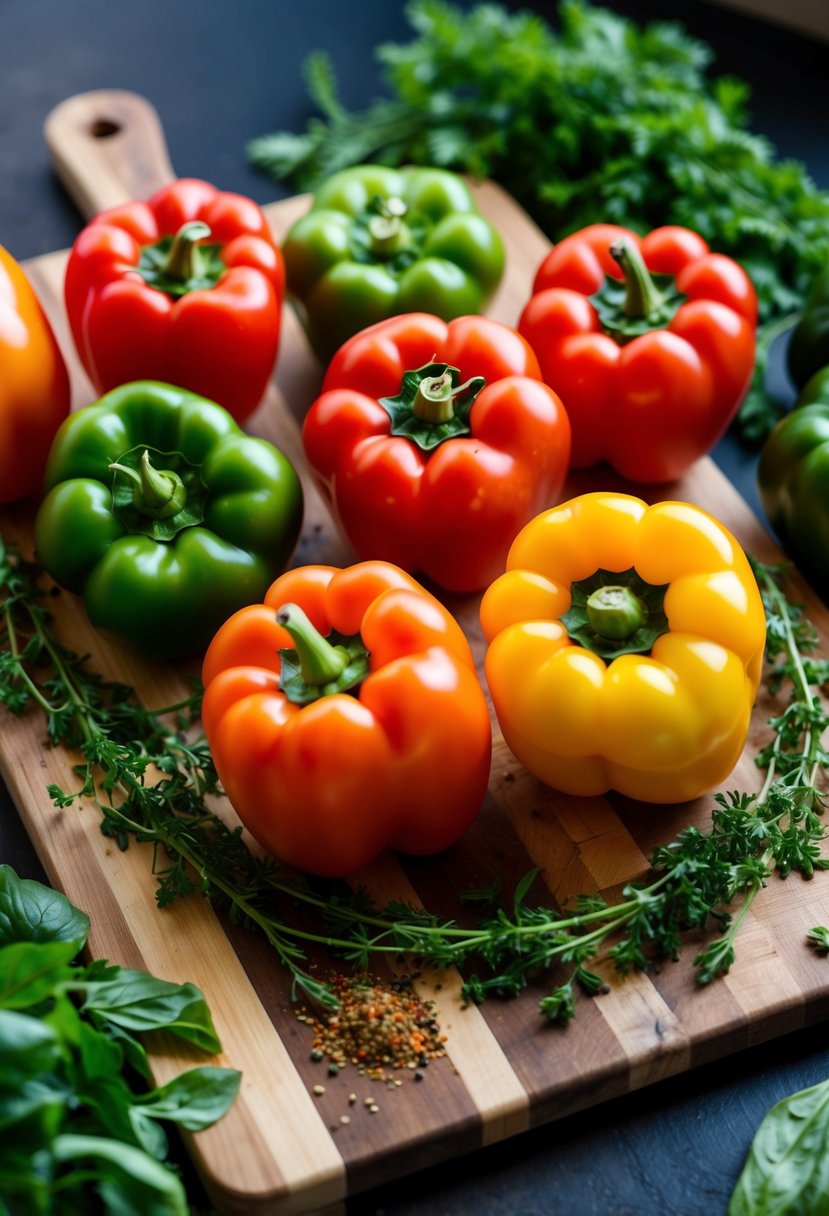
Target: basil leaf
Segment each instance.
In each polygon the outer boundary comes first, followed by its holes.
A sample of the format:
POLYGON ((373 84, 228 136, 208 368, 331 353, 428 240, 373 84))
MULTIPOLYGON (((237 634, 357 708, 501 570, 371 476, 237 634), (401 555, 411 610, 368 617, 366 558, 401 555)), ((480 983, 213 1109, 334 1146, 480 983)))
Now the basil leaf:
POLYGON ((232 1069, 205 1066, 192 1069, 180 1075, 165 1085, 139 1099, 139 1109, 155 1118, 161 1118, 175 1122, 192 1131, 201 1130, 213 1124, 224 1115, 237 1093, 240 1085, 241 1073, 232 1069))
POLYGON ((122 1050, 126 1063, 144 1080, 148 1082, 152 1079, 147 1053, 142 1044, 132 1035, 128 1031, 112 1022, 107 1022, 103 1016, 91 1011, 90 1016, 90 1022, 94 1025, 111 1041, 118 1044, 122 1050))
POLYGON ((757 1131, 746 1162, 729 1203, 728 1216, 782 1216, 786 1214, 806 1216, 829 1211, 829 1080, 783 1099, 769 1111, 757 1131))
POLYGON ((188 1207, 182 1183, 176 1175, 139 1148, 115 1140, 85 1135, 64 1134, 56 1137, 52 1147, 53 1157, 58 1164, 92 1162, 99 1177, 98 1189, 106 1211, 114 1216, 188 1216, 188 1207))
POLYGON ((53 1210, 46 1173, 48 1168, 48 1158, 38 1174, 33 1171, 31 1154, 20 1149, 16 1144, 5 1151, 0 1166, 0 1216, 30 1216, 49 1216, 53 1210))
POLYGON ((48 1072, 57 1064, 61 1056, 61 1049, 59 1039, 51 1027, 39 1020, 14 1011, 0 1010, 0 1092, 5 1089, 15 1089, 24 1078, 48 1072))
POLYGON ((23 1010, 37 1004, 49 997, 62 984, 71 981, 75 973, 69 964, 77 952, 77 943, 56 941, 39 943, 21 941, 0 948, 0 1008, 23 1010))
POLYGON ((0 1133, 14 1126, 13 1136, 16 1148, 22 1148, 32 1143, 40 1143, 56 1134, 65 1112, 71 1091, 55 1077, 47 1074, 43 1078, 26 1079, 16 1092, 0 1092, 0 1133), (26 1128, 21 1127, 26 1122, 26 1128))
POLYGON ((0 865, 0 945, 21 941, 40 942, 59 941, 76 943, 78 952, 87 940, 90 924, 88 916, 73 905, 64 895, 34 880, 20 878, 9 865, 0 865))
POLYGON ((81 1064, 85 1078, 92 1080, 99 1078, 109 1078, 119 1076, 123 1063, 123 1053, 119 1044, 113 1041, 105 1033, 81 1021, 79 1028, 78 1045, 81 1064))
POLYGON ((122 968, 113 981, 85 984, 85 998, 82 1008, 84 1012, 95 1012, 120 1027, 138 1032, 162 1029, 169 1031, 211 1053, 218 1052, 221 1048, 208 1007, 200 990, 193 984, 175 984, 154 977, 143 971, 122 968))
POLYGON ((126 1112, 132 1134, 138 1146, 155 1159, 161 1161, 165 1160, 168 1150, 168 1139, 164 1131, 154 1119, 137 1106, 131 1105, 126 1112))

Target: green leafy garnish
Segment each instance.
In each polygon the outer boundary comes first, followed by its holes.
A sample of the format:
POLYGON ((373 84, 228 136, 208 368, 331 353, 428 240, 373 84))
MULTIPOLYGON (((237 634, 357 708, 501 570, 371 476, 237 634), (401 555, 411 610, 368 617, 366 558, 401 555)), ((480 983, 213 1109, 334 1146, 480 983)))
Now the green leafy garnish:
MULTIPOLYGON (((199 891, 237 922, 262 932, 290 973, 295 990, 326 1006, 337 1007, 331 987, 313 977, 306 963, 306 943, 326 946, 345 962, 366 970, 375 956, 407 957, 413 966, 458 967, 463 971, 465 1000, 477 1003, 492 995, 515 996, 547 974, 552 988, 540 1005, 543 1016, 560 1023, 574 1015, 578 992, 597 993, 609 968, 621 974, 649 968, 657 959, 678 959, 687 931, 720 933, 694 958, 698 982, 705 984, 730 970, 741 925, 753 901, 775 874, 799 873, 806 879, 829 865, 820 850, 825 837, 822 788, 829 759, 821 738, 829 720, 819 690, 829 677, 829 661, 816 656, 817 633, 800 608, 784 595, 785 568, 753 563, 766 610, 768 681, 782 708, 770 720, 772 738, 755 759, 766 775, 760 791, 715 794, 709 831, 690 826, 652 852, 650 873, 624 887, 619 900, 610 904, 597 892, 586 892, 564 909, 530 900, 538 872, 527 873, 506 901, 472 928, 399 900, 377 908, 364 888, 311 881, 282 871, 276 859, 255 857, 238 829, 230 829, 206 801, 218 789, 206 744, 137 704, 130 689, 104 683, 56 640, 39 586, 37 567, 8 551, 0 562, 0 701, 19 714, 36 704, 46 713, 51 739, 81 749, 77 791, 51 790, 54 800, 65 807, 82 797, 99 808, 103 830, 126 847, 130 838, 152 845, 160 906, 199 891), (151 763, 161 769, 162 778, 150 784, 147 769, 151 763), (304 909, 295 921, 291 909, 304 909)), ((199 1043, 206 1029, 186 987, 171 998, 157 980, 139 983, 129 971, 112 978, 99 970, 87 977, 83 1009, 94 1021, 105 1018, 111 1039, 127 1053, 140 1047, 131 1032, 147 1028, 147 1018, 162 1017, 199 1043)), ((499 889, 485 881, 471 896, 482 903, 496 899, 499 889)), ((174 709, 191 725, 198 705, 195 696, 174 709)), ((37 1049, 49 1055, 48 1040, 37 1049)))
POLYGON ((768 1112, 756 1134, 745 1165, 729 1203, 728 1216, 781 1216, 785 1213, 817 1214, 826 1211, 829 1204, 829 1080, 783 1099, 768 1112))
POLYGON ((160 1216, 185 1216, 189 1210, 180 1177, 164 1164, 169 1147, 162 1120, 197 1132, 224 1116, 238 1089, 241 1075, 235 1070, 211 1067, 192 1068, 159 1088, 132 1087, 150 1077, 146 1048, 125 1030, 162 1029, 214 1052, 221 1049, 204 998, 193 985, 176 985, 96 960, 84 965, 76 959, 89 927, 88 918, 60 894, 5 867, 0 868, 3 932, 0 963, 0 1210, 42 1216, 92 1211, 160 1216))
POLYGON ((361 112, 350 113, 340 101, 331 64, 322 52, 311 56, 304 67, 310 95, 321 112, 302 134, 284 133, 257 138, 248 148, 253 162, 274 177, 310 189, 335 170, 374 159, 388 165, 434 165, 498 180, 521 202, 553 241, 594 222, 613 222, 640 232, 665 224, 681 224, 699 232, 716 250, 738 259, 753 280, 760 304, 757 376, 740 413, 743 437, 760 443, 782 411, 764 392, 764 374, 769 346, 781 327, 790 326, 813 277, 829 260, 829 194, 816 188, 802 164, 778 158, 769 140, 748 129, 748 85, 733 77, 710 77, 711 48, 671 21, 643 24, 580 0, 567 0, 556 7, 558 30, 539 16, 488 3, 467 10, 436 0, 419 0, 407 8, 414 35, 408 43, 382 45, 376 51, 390 94, 361 112))

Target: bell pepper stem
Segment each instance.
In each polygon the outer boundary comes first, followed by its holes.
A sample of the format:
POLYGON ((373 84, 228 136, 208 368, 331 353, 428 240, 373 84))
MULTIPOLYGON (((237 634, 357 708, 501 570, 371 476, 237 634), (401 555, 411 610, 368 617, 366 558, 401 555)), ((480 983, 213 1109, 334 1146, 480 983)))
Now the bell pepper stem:
POLYGON ((141 457, 138 470, 116 462, 108 465, 109 471, 118 472, 127 477, 133 484, 133 501, 135 506, 145 514, 158 519, 170 518, 182 510, 186 501, 186 490, 179 476, 171 470, 156 470, 150 462, 149 452, 145 450, 141 457))
POLYGON ((211 236, 211 230, 207 224, 201 221, 189 221, 181 226, 173 239, 164 267, 165 273, 169 278, 185 282, 198 277, 199 265, 199 255, 197 242, 211 236))
POLYGON ((286 603, 279 608, 276 615, 276 621, 291 637, 298 655, 302 676, 307 684, 316 687, 333 683, 351 661, 344 647, 332 646, 313 625, 302 608, 294 603, 286 603))
POLYGON ((647 621, 648 612, 644 603, 629 587, 608 585, 592 593, 586 601, 586 610, 591 627, 600 637, 621 641, 633 636, 647 621))
POLYGON ((376 205, 377 214, 373 215, 368 223, 368 230, 372 255, 377 258, 389 258, 411 246, 411 234, 403 218, 407 211, 407 206, 402 199, 395 197, 377 200, 376 205))
POLYGON ((632 318, 646 318, 658 309, 664 301, 663 294, 656 286, 649 272, 639 249, 629 241, 621 238, 610 246, 610 253, 623 273, 626 289, 626 294, 623 309, 626 316, 632 318))
POLYGON ((416 395, 412 404, 412 411, 419 420, 430 423, 438 424, 450 421, 454 416, 453 400, 467 390, 477 378, 473 378, 453 388, 451 374, 448 369, 439 376, 424 377, 420 382, 416 395))

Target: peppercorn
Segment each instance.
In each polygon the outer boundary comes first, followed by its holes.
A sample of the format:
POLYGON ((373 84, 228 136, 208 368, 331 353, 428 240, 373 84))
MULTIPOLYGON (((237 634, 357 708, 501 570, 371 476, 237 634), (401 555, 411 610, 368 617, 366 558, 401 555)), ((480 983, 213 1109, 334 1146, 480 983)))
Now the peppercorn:
POLYGON ((296 1011, 297 1018, 311 1029, 313 1036, 311 1058, 315 1060, 329 1059, 328 1075, 334 1076, 350 1062, 372 1080, 388 1080, 388 1069, 422 1068, 432 1060, 445 1056, 445 1036, 440 1034, 434 1002, 421 999, 408 982, 401 978, 388 983, 372 978, 335 975, 331 981, 331 987, 340 1008, 328 1017, 311 1015, 304 1007, 296 1011))

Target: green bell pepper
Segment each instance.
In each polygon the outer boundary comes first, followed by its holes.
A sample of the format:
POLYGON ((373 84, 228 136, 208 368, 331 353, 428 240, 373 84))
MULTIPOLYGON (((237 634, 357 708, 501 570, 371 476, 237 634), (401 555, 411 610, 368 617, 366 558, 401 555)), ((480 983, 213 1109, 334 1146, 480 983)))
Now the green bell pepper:
POLYGON ((35 520, 35 545, 41 563, 58 584, 83 596, 92 625, 152 657, 167 658, 203 649, 218 628, 237 608, 263 600, 264 592, 289 559, 298 536, 302 517, 302 489, 292 465, 274 445, 245 434, 222 407, 188 391, 156 382, 135 382, 116 388, 97 402, 69 416, 57 432, 46 467, 46 495, 35 520))
POLYGON ((829 365, 809 379, 792 411, 779 422, 764 444, 758 467, 758 489, 765 513, 784 547, 823 598, 829 598, 829 365))
POLYGON ((814 374, 829 364, 829 265, 813 281, 805 303, 801 318, 793 330, 787 356, 789 372, 798 389, 802 389, 814 374))
POLYGON ((363 328, 399 313, 428 312, 446 320, 483 311, 499 283, 504 269, 504 248, 499 234, 480 213, 464 180, 446 171, 428 168, 391 169, 365 164, 333 174, 316 193, 310 211, 290 228, 283 245, 289 290, 298 304, 311 344, 319 356, 326 361, 346 339, 363 328))

